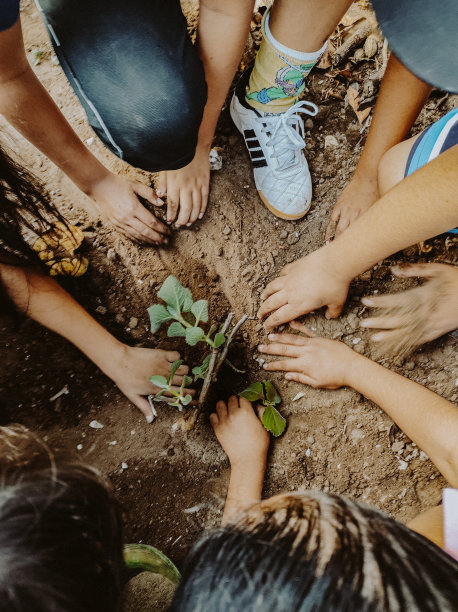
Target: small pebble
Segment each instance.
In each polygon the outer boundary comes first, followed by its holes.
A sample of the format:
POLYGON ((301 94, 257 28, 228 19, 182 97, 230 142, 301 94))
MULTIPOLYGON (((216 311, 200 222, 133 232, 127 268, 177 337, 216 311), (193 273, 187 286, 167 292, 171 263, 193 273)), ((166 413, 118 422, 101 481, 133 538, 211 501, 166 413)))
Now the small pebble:
POLYGON ((223 235, 227 236, 231 233, 232 229, 227 225, 226 225, 223 230, 223 235))
POLYGON ((122 470, 124 470, 128 468, 128 464, 124 462, 122 462, 121 466, 122 470))
POLYGON ((101 305, 96 308, 96 312, 102 315, 105 315, 107 312, 107 308, 101 305))
POLYGON ((103 424, 102 424, 96 420, 94 420, 89 423, 89 427, 93 428, 94 429, 101 429, 104 427, 103 424))
POLYGON ((76 447, 78 451, 81 451, 83 449, 83 445, 82 444, 78 444, 76 447))
POLYGON ((135 329, 137 327, 138 323, 138 318, 135 317, 131 317, 128 324, 131 329, 135 329))

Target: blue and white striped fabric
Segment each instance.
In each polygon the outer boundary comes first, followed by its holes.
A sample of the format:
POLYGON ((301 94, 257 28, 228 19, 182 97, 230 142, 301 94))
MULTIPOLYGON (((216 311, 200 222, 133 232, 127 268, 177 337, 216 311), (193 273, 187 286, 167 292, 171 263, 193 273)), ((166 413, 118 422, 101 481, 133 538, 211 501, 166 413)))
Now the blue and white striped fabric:
MULTIPOLYGON (((405 177, 408 176, 427 163, 435 158, 441 153, 452 147, 458 143, 458 108, 450 111, 443 117, 428 128, 417 138, 411 150, 406 164, 405 177)), ((458 234, 458 227, 449 231, 449 233, 458 234)))

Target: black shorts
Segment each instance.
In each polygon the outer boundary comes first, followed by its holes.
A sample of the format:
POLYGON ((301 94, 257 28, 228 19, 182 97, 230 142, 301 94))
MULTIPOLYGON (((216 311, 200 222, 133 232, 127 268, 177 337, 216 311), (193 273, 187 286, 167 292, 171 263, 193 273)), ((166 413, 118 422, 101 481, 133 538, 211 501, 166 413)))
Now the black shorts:
POLYGON ((151 171, 179 168, 189 163, 194 156, 198 132, 206 99, 206 83, 202 64, 188 34, 186 20, 181 11, 179 0, 36 0, 62 68, 86 112, 90 125, 107 147, 122 159, 135 166, 151 171))

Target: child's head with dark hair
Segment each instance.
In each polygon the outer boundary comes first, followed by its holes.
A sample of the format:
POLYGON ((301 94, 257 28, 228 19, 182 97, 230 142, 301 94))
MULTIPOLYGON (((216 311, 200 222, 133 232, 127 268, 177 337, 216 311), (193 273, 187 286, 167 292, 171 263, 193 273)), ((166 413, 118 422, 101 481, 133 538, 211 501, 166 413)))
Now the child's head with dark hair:
POLYGON ((8 428, 0 428, 0 463, 2 480, 0 490, 0 608, 5 612, 112 612, 118 609, 120 596, 123 566, 121 516, 107 484, 95 470, 82 465, 57 462, 44 444, 24 428, 16 426, 8 428))
POLYGON ((192 549, 171 610, 183 612, 192 611, 208 612, 238 611, 287 612, 318 610, 332 611, 399 610, 455 610, 458 599, 458 563, 429 541, 398 522, 370 508, 335 495, 312 493, 281 495, 257 504, 235 523, 206 534, 192 549))

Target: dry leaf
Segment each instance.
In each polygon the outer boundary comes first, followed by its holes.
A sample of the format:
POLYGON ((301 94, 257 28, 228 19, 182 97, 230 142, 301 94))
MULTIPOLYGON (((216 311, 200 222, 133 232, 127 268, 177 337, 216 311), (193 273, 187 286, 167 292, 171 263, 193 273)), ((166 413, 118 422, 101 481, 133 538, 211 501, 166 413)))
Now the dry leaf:
POLYGON ((332 65, 330 59, 331 57, 334 53, 336 49, 335 45, 329 40, 325 51, 321 57, 319 62, 316 67, 320 69, 326 69, 328 68, 332 65))
POLYGON ((354 88, 350 86, 347 90, 348 101, 351 107, 354 111, 357 117, 360 124, 362 124, 371 112, 371 107, 368 107, 363 110, 359 110, 359 94, 354 88))

